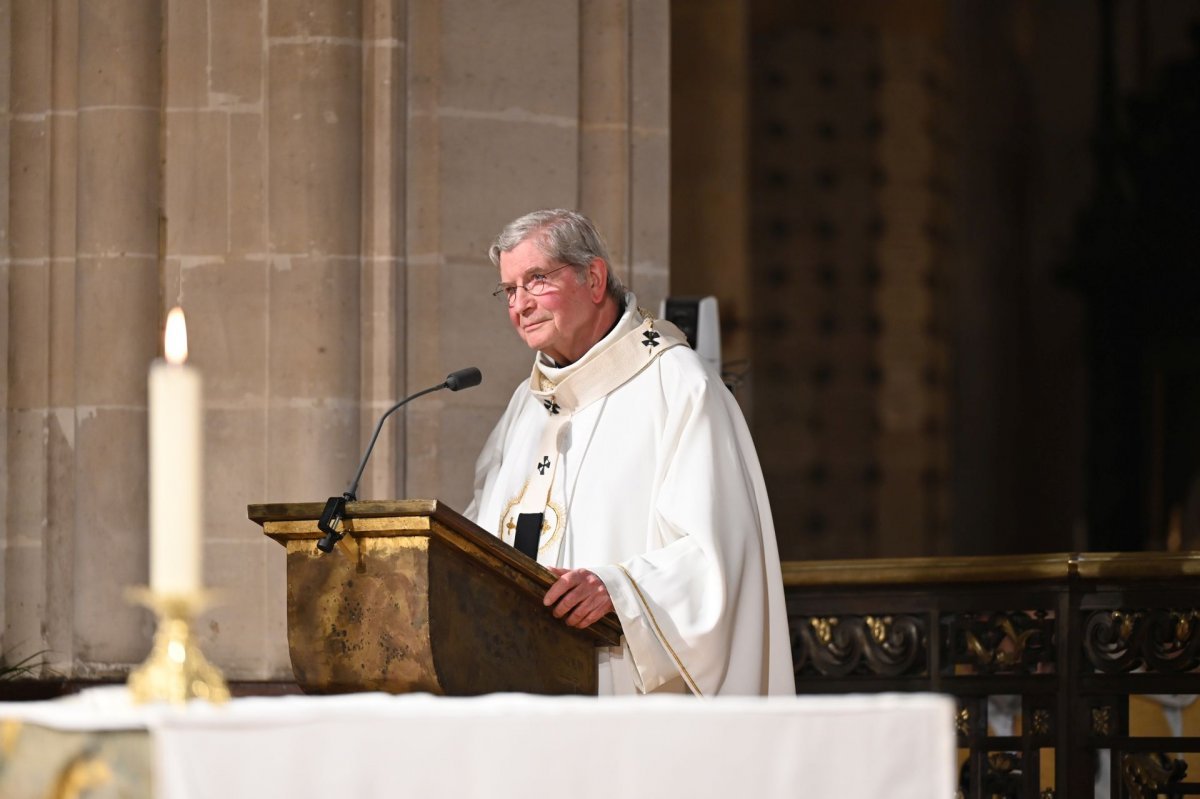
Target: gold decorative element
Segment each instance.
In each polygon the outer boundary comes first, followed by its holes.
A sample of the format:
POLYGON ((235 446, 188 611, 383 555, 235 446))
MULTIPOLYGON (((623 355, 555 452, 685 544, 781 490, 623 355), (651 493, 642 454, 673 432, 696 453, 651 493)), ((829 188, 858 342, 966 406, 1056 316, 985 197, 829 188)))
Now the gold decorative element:
POLYGON ((992 752, 987 755, 989 770, 1002 774, 1009 774, 1018 769, 1019 765, 1017 757, 1014 753, 1004 752, 992 752))
POLYGON ((14 750, 23 726, 21 721, 14 719, 0 719, 0 751, 7 755, 11 755, 14 750))
POLYGON ((1041 791, 1039 795, 1039 799, 1056 799, 1056 791, 1052 788, 1046 788, 1041 791))
POLYGON ((656 635, 666 648, 675 662, 677 667, 689 688, 697 696, 702 698, 703 694, 660 627, 649 604, 637 583, 623 565, 618 564, 618 566, 632 585, 654 628, 656 635))
POLYGON ((864 621, 871 633, 874 640, 881 645, 885 643, 887 636, 888 627, 893 619, 889 616, 879 618, 872 616, 865 616, 864 621))
POLYGON ((194 698, 219 703, 229 699, 229 692, 221 672, 205 658, 191 632, 192 620, 211 602, 211 595, 201 592, 190 594, 162 594, 138 587, 127 592, 130 599, 149 608, 156 614, 158 621, 152 649, 144 662, 129 675, 128 684, 132 698, 136 703, 163 702, 182 704, 194 698))
POLYGON ((1098 708, 1093 708, 1091 713, 1092 717, 1092 729, 1095 734, 1103 736, 1108 736, 1112 734, 1113 728, 1112 708, 1109 706, 1105 706, 1098 708))
POLYGON ((838 617, 821 618, 813 617, 809 620, 818 639, 822 646, 829 646, 832 641, 832 628, 838 624, 838 617))
POLYGON ((1175 633, 1177 641, 1182 642, 1189 640, 1191 637, 1191 623, 1200 619, 1200 614, 1194 611, 1182 612, 1177 613, 1175 633))
MULTIPOLYGON (((540 531, 538 549, 539 553, 544 552, 552 546, 563 533, 565 526, 565 513, 561 505, 556 502, 548 501, 544 510, 543 523, 540 531)), ((519 506, 529 485, 530 481, 526 480, 519 493, 507 502, 501 516, 501 540, 513 545, 516 526, 513 510, 519 506)))
POLYGON ((114 774, 108 764, 99 758, 84 753, 68 764, 59 777, 51 795, 55 799, 78 799, 82 796, 91 795, 94 790, 113 781, 114 774))
POLYGON ((1020 663, 1029 639, 1039 631, 1035 627, 1018 633, 1009 617, 1004 617, 998 625, 1005 635, 997 648, 989 649, 971 631, 965 634, 966 643, 979 664, 983 666, 995 665, 1002 668, 1012 667, 1020 663), (1007 642, 1011 642, 1011 646, 1006 648, 1007 642))
POLYGON ((1185 776, 1187 768, 1185 761, 1174 759, 1165 754, 1150 752, 1124 754, 1122 758, 1121 769, 1122 780, 1130 795, 1136 799, 1155 797, 1161 795, 1170 784, 1180 782, 1185 776))
POLYGON ((1031 727, 1034 734, 1043 735, 1049 734, 1050 730, 1050 714, 1048 710, 1041 708, 1034 710, 1031 722, 1031 727))
POLYGON ((516 525, 514 516, 510 516, 511 511, 518 506, 522 500, 529 485, 529 480, 526 480, 517 494, 508 501, 503 510, 500 517, 501 533, 501 539, 510 544, 513 544, 515 533, 516 525))
POLYGON ((965 737, 969 734, 971 715, 969 708, 963 707, 958 710, 955 719, 955 727, 958 735, 965 737))
POLYGON ((1118 632, 1119 640, 1124 643, 1128 641, 1132 634, 1138 621, 1140 621, 1142 614, 1135 612, 1128 612, 1117 610, 1112 613, 1112 619, 1118 626, 1118 632))

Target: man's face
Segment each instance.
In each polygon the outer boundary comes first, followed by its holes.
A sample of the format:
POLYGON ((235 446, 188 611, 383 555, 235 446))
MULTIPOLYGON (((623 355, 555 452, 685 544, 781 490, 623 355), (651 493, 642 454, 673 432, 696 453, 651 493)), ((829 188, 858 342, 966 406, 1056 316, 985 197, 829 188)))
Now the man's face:
MULTIPOLYGON (((542 295, 534 295, 522 288, 517 289, 515 300, 508 310, 510 320, 521 337, 529 347, 545 354, 561 366, 577 361, 594 343, 603 293, 603 283, 596 292, 596 268, 590 267, 586 270, 570 267, 548 275, 542 295)), ((503 284, 524 286, 532 281, 535 275, 544 275, 564 265, 553 261, 539 248, 533 237, 524 241, 512 250, 500 255, 500 279, 503 284)))

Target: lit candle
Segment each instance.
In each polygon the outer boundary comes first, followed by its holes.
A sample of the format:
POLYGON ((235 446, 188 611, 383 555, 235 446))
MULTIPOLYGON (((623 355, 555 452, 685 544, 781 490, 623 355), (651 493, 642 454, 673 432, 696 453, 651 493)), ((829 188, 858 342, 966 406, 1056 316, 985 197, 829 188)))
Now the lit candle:
POLYGON ((150 586, 155 593, 178 594, 196 592, 201 586, 201 542, 202 516, 201 493, 202 467, 201 411, 201 379, 196 369, 186 366, 187 350, 186 328, 182 308, 174 307, 168 315, 165 333, 164 360, 157 360, 151 365, 149 377, 150 559, 150 586))

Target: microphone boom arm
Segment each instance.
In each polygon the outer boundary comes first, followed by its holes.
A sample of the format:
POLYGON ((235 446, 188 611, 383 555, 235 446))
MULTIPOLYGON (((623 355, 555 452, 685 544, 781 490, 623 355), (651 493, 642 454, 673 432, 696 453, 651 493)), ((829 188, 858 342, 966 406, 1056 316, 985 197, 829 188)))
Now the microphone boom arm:
POLYGON ((356 494, 361 477, 385 421, 391 414, 409 402, 424 395, 447 388, 454 391, 478 385, 482 379, 477 368, 471 367, 453 373, 441 384, 422 390, 403 399, 388 409, 378 421, 354 478, 347 489, 340 497, 334 496, 328 499, 317 528, 325 535, 317 542, 317 547, 321 552, 330 553, 334 547, 344 536, 338 529, 344 515, 346 502, 357 500, 356 494))
POLYGON ((412 400, 425 395, 445 388, 447 384, 443 384, 425 389, 402 400, 394 405, 381 416, 374 430, 372 437, 361 461, 356 474, 343 496, 348 501, 353 501, 357 498, 356 494, 361 477, 380 432, 385 421, 391 414, 412 400))

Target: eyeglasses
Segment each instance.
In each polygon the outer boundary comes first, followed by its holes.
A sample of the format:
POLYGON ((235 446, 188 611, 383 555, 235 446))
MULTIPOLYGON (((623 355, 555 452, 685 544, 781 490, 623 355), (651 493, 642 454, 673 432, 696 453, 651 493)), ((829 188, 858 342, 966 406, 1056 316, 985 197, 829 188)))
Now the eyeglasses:
POLYGON ((573 264, 567 264, 543 273, 537 273, 530 275, 526 283, 522 285, 499 284, 491 295, 505 302, 511 308, 515 303, 518 289, 523 289, 530 294, 536 296, 543 294, 549 284, 548 277, 554 273, 573 266, 573 264))

